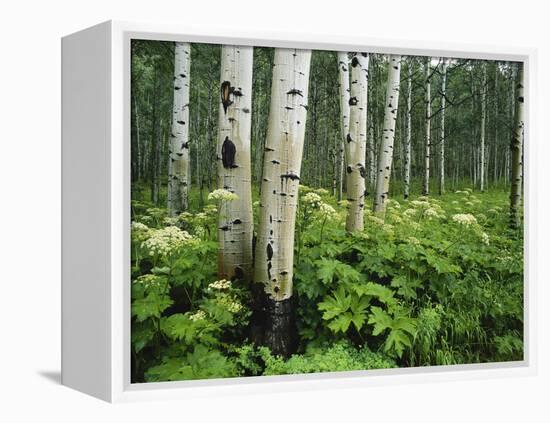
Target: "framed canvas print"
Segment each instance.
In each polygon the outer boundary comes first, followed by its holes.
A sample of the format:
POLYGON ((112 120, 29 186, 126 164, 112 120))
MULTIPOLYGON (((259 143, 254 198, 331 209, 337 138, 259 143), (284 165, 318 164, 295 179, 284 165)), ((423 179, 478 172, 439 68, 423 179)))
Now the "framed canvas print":
POLYGON ((535 371, 533 324, 534 308, 531 244, 534 206, 529 128, 534 52, 509 48, 282 34, 223 34, 213 30, 108 22, 63 38, 63 384, 109 401, 161 398, 229 392, 270 391, 442 379, 523 375, 535 371))

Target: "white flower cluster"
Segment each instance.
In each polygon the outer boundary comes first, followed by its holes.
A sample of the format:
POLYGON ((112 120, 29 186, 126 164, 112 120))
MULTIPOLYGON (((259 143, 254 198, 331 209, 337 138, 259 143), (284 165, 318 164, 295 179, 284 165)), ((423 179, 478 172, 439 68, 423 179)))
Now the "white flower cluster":
POLYGON ((197 321, 204 320, 206 317, 206 313, 202 310, 198 310, 198 311, 194 313, 189 315, 189 319, 192 321, 196 322, 197 321))
POLYGON ((330 220, 336 217, 337 217, 337 213, 335 209, 330 205, 326 203, 321 203, 319 207, 319 212, 324 219, 330 220))
POLYGON ((408 238, 408 242, 411 244, 416 245, 420 245, 420 241, 415 237, 412 236, 408 238))
POLYGON ((143 241, 147 239, 149 237, 151 230, 148 226, 143 223, 135 221, 131 223, 131 235, 134 240, 139 241, 143 241))
POLYGON ((303 196, 302 201, 306 204, 308 204, 314 207, 318 207, 322 200, 319 194, 313 192, 309 192, 303 196))
POLYGON ((477 219, 471 214, 456 214, 452 216, 452 220, 457 223, 467 226, 472 225, 477 223, 477 219))
POLYGON ((386 204, 388 208, 399 209, 401 208, 401 204, 396 200, 392 199, 388 199, 386 202, 386 204))
POLYGON ((158 276, 150 274, 146 274, 146 275, 139 276, 134 282, 135 284, 139 284, 144 286, 146 288, 159 287, 160 285, 160 279, 158 276))
POLYGON ((320 195, 328 195, 329 193, 329 191, 323 188, 319 188, 315 190, 316 193, 320 195))
POLYGON ((193 239, 189 233, 174 226, 169 226, 165 228, 153 230, 150 237, 142 243, 142 246, 148 250, 149 254, 153 256, 157 255, 161 255, 165 256, 169 255, 183 246, 187 242, 193 239))
POLYGON ((490 244, 490 239, 488 234, 484 232, 483 232, 479 235, 481 236, 481 240, 483 244, 488 245, 490 244))
POLYGON ((376 224, 380 225, 384 225, 384 220, 376 216, 371 215, 367 217, 368 220, 376 224))
POLYGON ((417 212, 414 208, 409 208, 404 211, 403 215, 408 218, 412 218, 412 217, 416 216, 417 212))
POLYGON ((163 219, 163 223, 168 226, 173 226, 177 225, 178 221, 178 218, 174 217, 166 217, 163 219))
POLYGON ((219 297, 219 303, 229 311, 229 312, 234 313, 238 313, 243 307, 241 303, 236 299, 232 297, 227 295, 222 295, 224 296, 219 297))
POLYGON ((209 289, 222 290, 226 289, 230 289, 232 285, 231 281, 228 281, 224 279, 223 279, 216 281, 209 284, 208 287, 209 289))
POLYGON ((208 200, 221 201, 233 201, 238 199, 238 198, 237 194, 225 189, 217 189, 208 194, 208 200))

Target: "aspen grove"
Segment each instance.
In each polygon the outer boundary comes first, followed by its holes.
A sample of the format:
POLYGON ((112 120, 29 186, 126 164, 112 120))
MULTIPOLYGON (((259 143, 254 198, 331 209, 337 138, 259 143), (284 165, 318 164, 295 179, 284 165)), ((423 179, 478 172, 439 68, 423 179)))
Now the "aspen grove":
POLYGON ((327 51, 143 40, 131 41, 131 323, 132 383, 512 361, 523 359, 523 207, 525 116, 524 71, 521 63, 446 57, 424 57, 356 51, 327 51))

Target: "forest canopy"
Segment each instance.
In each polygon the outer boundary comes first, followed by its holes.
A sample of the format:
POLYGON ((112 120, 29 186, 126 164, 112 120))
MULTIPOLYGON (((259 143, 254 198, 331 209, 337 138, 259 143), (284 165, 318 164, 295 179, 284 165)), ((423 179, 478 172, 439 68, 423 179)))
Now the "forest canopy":
POLYGON ((523 71, 521 63, 452 58, 387 55, 364 52, 342 52, 133 40, 131 46, 132 314, 132 382, 143 382, 507 361, 523 359, 523 71))

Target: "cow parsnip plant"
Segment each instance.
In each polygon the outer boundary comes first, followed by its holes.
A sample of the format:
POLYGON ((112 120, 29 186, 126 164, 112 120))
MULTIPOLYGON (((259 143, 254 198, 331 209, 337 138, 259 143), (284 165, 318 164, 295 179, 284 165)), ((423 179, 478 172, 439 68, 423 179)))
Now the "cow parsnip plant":
POLYGON ((251 311, 251 288, 238 282, 218 280, 216 273, 217 244, 216 240, 217 210, 212 204, 170 219, 164 210, 139 201, 132 202, 132 344, 134 381, 157 381, 300 373, 518 360, 523 357, 523 265, 521 232, 507 228, 507 192, 497 190, 475 195, 467 189, 436 198, 418 197, 405 201, 389 200, 385 220, 365 210, 365 231, 349 234, 344 231, 346 202, 337 203, 326 190, 301 187, 297 220, 294 276, 299 344, 298 353, 287 360, 273 355, 267 348, 252 346, 248 328, 251 311))

